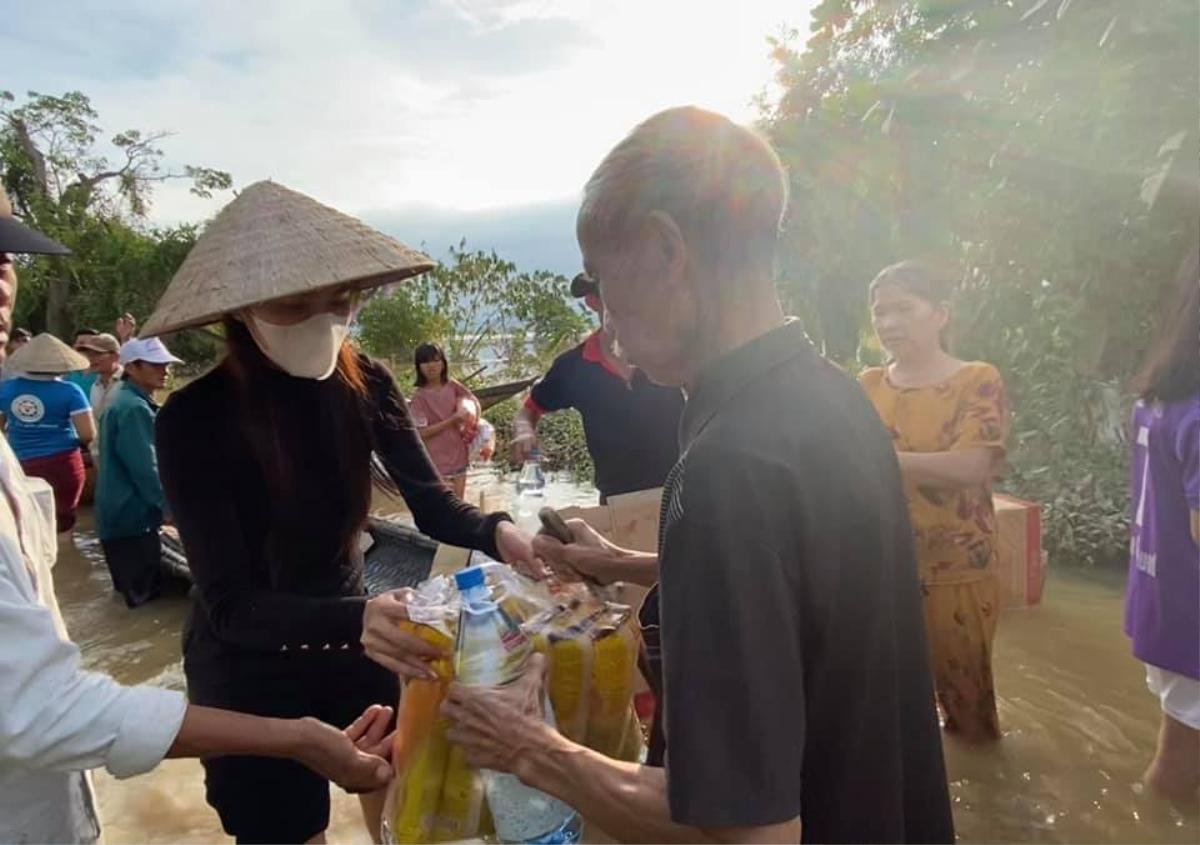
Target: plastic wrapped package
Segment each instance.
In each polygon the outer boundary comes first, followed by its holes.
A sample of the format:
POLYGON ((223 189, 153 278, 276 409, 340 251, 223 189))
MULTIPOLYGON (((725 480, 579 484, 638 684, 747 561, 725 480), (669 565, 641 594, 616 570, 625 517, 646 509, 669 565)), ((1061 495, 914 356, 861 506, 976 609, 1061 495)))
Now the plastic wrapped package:
MULTIPOLYGON (((449 658, 435 661, 431 666, 437 675, 436 679, 414 679, 404 685, 397 712, 397 727, 393 748, 394 779, 385 815, 389 825, 392 841, 399 843, 431 842, 437 829, 447 766, 450 756, 450 746, 445 737, 446 722, 440 711, 453 673, 449 658)), ((448 635, 429 626, 408 622, 402 624, 408 631, 448 651, 453 644, 448 635)))
MULTIPOLYGON (((644 744, 632 704, 638 637, 630 607, 606 602, 584 584, 555 585, 529 580, 502 563, 483 564, 488 585, 505 612, 520 625, 549 663, 548 692, 559 730, 568 738, 621 760, 638 760, 644 744)), ((462 752, 445 741, 446 721, 439 712, 453 674, 452 662, 448 659, 434 663, 437 680, 415 679, 406 683, 399 701, 394 757, 395 775, 384 810, 384 841, 396 843, 441 842, 478 837, 491 829, 481 774, 468 766, 462 752)), ((408 630, 451 651, 457 631, 460 598, 450 577, 436 575, 417 587, 409 604, 408 630)))
POLYGON ((564 606, 557 607, 530 620, 524 627, 532 637, 535 648, 546 656, 549 662, 548 692, 559 731, 573 741, 583 743, 586 739, 594 657, 590 626, 593 617, 602 610, 593 603, 575 600, 564 606))
POLYGON ((477 428, 469 447, 469 455, 471 460, 490 461, 494 455, 496 441, 494 425, 481 417, 478 422, 477 428))
POLYGON ((632 708, 637 658, 637 637, 631 621, 631 610, 627 607, 610 605, 592 620, 590 632, 594 650, 591 691, 585 744, 607 756, 619 758, 632 720, 636 726, 636 716, 632 708))

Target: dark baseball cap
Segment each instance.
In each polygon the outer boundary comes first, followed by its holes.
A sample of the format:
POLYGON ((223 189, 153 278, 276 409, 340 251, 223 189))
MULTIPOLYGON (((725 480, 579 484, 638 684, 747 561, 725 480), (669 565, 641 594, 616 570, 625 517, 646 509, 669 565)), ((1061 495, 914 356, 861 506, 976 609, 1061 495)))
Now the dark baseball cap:
POLYGON ((573 297, 580 298, 590 295, 600 295, 598 283, 593 280, 584 273, 578 273, 572 280, 570 286, 570 292, 573 297))
POLYGON ((29 253, 62 255, 71 253, 69 249, 60 243, 18 222, 14 217, 11 203, 4 188, 0 185, 0 252, 9 253, 29 253))

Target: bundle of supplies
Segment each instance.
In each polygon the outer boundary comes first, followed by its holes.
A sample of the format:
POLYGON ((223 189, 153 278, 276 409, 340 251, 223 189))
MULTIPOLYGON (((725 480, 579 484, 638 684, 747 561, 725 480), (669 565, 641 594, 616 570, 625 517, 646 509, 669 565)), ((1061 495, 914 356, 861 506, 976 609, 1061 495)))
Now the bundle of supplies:
POLYGON ((578 823, 573 811, 501 774, 480 772, 467 765, 462 751, 445 740, 446 721, 439 711, 451 680, 500 686, 519 675, 512 654, 515 640, 522 656, 536 649, 547 657, 549 668, 547 717, 563 735, 611 757, 631 761, 639 759, 644 744, 632 702, 635 685, 638 641, 631 608, 604 600, 583 583, 566 585, 528 580, 504 564, 493 562, 459 571, 454 578, 438 574, 420 585, 409 603, 409 631, 455 655, 434 663, 435 680, 415 679, 406 683, 400 698, 393 762, 396 773, 384 811, 385 840, 393 843, 440 842, 497 834, 502 841, 572 841, 578 837, 578 823), (524 796, 525 789, 541 797, 524 796))

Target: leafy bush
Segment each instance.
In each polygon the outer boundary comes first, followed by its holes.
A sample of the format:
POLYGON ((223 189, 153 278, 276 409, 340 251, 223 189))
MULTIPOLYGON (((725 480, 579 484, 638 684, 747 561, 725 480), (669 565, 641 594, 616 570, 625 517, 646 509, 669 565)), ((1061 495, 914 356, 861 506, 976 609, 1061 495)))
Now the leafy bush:
MULTIPOLYGON (((569 472, 576 481, 591 483, 594 479, 594 468, 586 444, 581 416, 575 410, 547 414, 540 422, 538 430, 544 465, 548 470, 569 472)), ((511 470, 519 469, 509 459, 514 417, 519 407, 519 400, 509 400, 489 409, 483 416, 496 427, 497 442, 496 463, 511 470)))
POLYGON ((373 296, 358 318, 359 341, 369 353, 392 360, 410 370, 415 349, 421 342, 432 341, 442 344, 458 378, 465 378, 490 362, 489 375, 517 379, 543 372, 556 355, 577 342, 592 323, 583 308, 568 296, 566 278, 546 271, 522 272, 493 252, 470 251, 462 244, 451 250, 451 260, 431 272, 373 296))
POLYGON ((1200 62, 1196 62, 1200 23, 1194 0, 1061 2, 994 0, 824 0, 814 5, 808 37, 795 30, 774 42, 778 95, 762 99, 762 125, 789 169, 792 197, 780 258, 784 297, 829 356, 847 365, 866 355, 867 285, 881 267, 903 258, 932 257, 963 268, 956 310, 960 355, 996 363, 1008 383, 1014 406, 1013 470, 1006 489, 1046 505, 1046 545, 1056 562, 1104 564, 1123 560, 1127 543, 1125 451, 1121 431, 1131 398, 1121 389, 1154 335, 1153 324, 1183 257, 1196 254, 1200 203, 1195 164, 1200 154, 1200 62))

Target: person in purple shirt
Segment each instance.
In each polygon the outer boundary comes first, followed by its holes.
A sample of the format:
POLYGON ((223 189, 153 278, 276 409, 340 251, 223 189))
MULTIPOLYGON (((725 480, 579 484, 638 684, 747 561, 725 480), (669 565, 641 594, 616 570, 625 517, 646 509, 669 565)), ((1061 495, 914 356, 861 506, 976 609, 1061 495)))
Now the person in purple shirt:
POLYGON ((1144 777, 1146 784, 1172 801, 1195 806, 1200 788, 1200 343, 1200 280, 1194 277, 1182 288, 1183 306, 1174 311, 1166 331, 1161 334, 1134 386, 1139 398, 1133 410, 1131 480, 1132 535, 1124 631, 1131 638, 1133 654, 1146 664, 1148 688, 1160 699, 1163 713, 1156 754, 1144 777))

